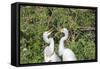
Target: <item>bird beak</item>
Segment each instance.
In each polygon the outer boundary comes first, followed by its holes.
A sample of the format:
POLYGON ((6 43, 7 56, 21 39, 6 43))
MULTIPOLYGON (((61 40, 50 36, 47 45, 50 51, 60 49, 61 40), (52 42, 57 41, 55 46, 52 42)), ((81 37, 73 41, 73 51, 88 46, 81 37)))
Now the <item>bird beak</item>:
POLYGON ((61 29, 60 28, 59 32, 63 32, 65 30, 61 29))
POLYGON ((54 30, 52 29, 51 29, 48 31, 49 36, 54 30))

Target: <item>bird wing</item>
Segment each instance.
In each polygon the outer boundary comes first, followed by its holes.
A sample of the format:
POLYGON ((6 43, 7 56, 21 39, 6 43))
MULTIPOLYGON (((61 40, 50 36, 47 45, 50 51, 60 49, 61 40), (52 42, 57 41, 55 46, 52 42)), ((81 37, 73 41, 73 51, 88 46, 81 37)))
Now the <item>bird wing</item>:
POLYGON ((52 53, 50 47, 48 45, 44 50, 44 52, 45 56, 46 56, 50 57, 52 53))
POLYGON ((76 59, 76 57, 74 53, 71 49, 67 48, 69 49, 65 49, 63 52, 63 61, 75 61, 76 59))
POLYGON ((51 57, 50 57, 52 62, 57 62, 61 61, 61 60, 55 52, 54 53, 51 57))
POLYGON ((47 62, 53 62, 62 61, 60 59, 55 52, 51 53, 51 51, 48 45, 44 50, 44 61, 47 62))

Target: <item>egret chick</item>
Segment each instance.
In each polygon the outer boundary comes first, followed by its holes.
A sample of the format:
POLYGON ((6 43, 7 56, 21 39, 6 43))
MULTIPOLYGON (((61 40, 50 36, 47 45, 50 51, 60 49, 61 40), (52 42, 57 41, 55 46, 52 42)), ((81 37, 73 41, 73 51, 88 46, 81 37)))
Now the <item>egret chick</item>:
POLYGON ((58 49, 59 56, 61 56, 63 61, 76 61, 77 60, 75 55, 73 51, 71 49, 67 48, 64 47, 64 42, 68 37, 69 34, 67 28, 64 28, 59 31, 65 34, 64 35, 60 40, 59 45, 59 51, 58 49))
POLYGON ((44 52, 44 62, 55 62, 62 61, 60 59, 54 51, 54 39, 52 38, 48 38, 48 37, 52 32, 52 31, 53 30, 47 31, 43 33, 43 40, 47 43, 51 45, 45 47, 44 52))

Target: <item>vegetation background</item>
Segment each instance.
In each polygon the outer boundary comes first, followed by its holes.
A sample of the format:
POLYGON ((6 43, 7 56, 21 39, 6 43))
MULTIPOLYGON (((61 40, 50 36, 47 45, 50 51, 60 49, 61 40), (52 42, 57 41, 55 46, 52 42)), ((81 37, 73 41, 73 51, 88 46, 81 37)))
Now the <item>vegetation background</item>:
POLYGON ((43 32, 50 30, 51 28, 54 29, 53 33, 49 36, 52 37, 53 37, 55 41, 55 46, 56 54, 57 52, 60 38, 64 35, 60 33, 59 34, 58 30, 65 27, 66 28, 69 30, 69 36, 67 40, 65 42, 65 47, 72 49, 76 56, 78 60, 91 60, 95 59, 95 47, 96 49, 95 40, 95 29, 96 13, 95 15, 96 10, 95 9, 91 9, 69 8, 64 8, 50 7, 32 6, 21 6, 20 11, 20 62, 21 64, 36 63, 42 63, 44 61, 43 52, 44 49, 48 44, 45 43, 42 38, 43 32))

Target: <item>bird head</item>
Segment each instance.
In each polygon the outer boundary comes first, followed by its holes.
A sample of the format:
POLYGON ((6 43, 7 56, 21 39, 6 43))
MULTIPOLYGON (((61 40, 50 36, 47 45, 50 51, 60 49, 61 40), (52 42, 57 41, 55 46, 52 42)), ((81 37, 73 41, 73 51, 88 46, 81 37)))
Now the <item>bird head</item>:
POLYGON ((48 37, 53 31, 53 29, 50 29, 50 30, 43 33, 43 40, 47 43, 51 42, 50 41, 48 37))
POLYGON ((67 28, 63 28, 59 30, 59 31, 64 33, 69 31, 68 30, 67 28))
POLYGON ((67 28, 63 28, 58 31, 64 33, 65 36, 63 38, 65 41, 68 37, 68 33, 69 35, 68 30, 67 28))
POLYGON ((50 29, 50 30, 43 33, 44 36, 49 36, 53 31, 53 29, 50 29))

